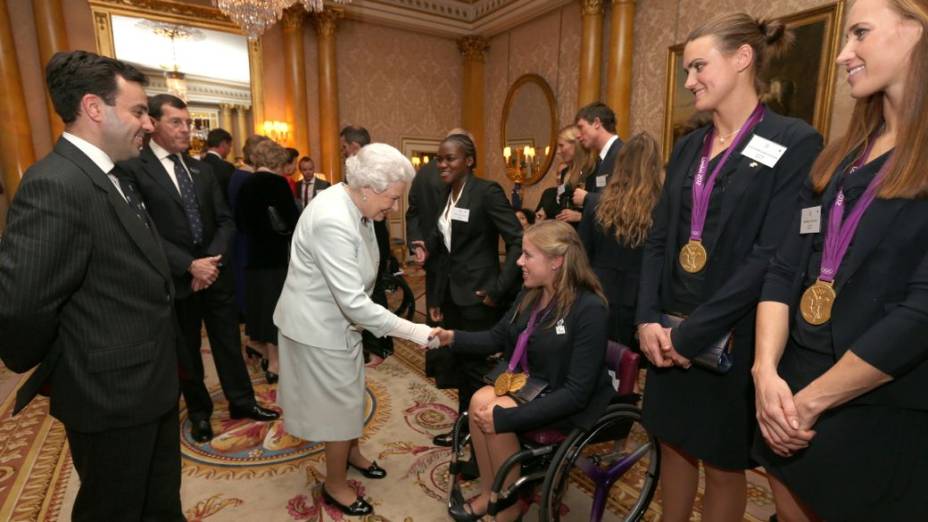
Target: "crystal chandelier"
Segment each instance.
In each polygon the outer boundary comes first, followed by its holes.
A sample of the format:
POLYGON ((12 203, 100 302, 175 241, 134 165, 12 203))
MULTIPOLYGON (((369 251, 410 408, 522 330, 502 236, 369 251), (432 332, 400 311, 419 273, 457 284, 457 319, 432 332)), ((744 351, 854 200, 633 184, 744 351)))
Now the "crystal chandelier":
MULTIPOLYGON (((320 12, 324 9, 323 0, 213 0, 214 5, 224 14, 243 29, 249 39, 255 40, 268 28, 276 23, 282 16, 284 11, 292 5, 299 3, 309 12, 320 12)), ((346 3, 352 0, 332 0, 336 3, 346 3)))

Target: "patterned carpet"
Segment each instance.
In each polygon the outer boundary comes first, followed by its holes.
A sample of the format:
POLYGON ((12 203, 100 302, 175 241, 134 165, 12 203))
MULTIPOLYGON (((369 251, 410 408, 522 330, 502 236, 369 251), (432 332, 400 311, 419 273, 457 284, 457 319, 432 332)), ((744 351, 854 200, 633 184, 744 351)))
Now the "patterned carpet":
MULTIPOLYGON (((205 357, 209 384, 216 406, 212 422, 216 437, 207 445, 191 441, 185 410, 181 410, 183 467, 182 499, 187 518, 192 521, 350 521, 321 500, 318 489, 325 466, 321 445, 286 435, 280 422, 266 424, 229 419, 226 403, 216 380, 211 357, 205 357)), ((447 495, 449 450, 430 445, 431 436, 448 430, 455 416, 453 394, 435 389, 422 372, 424 356, 416 347, 398 342, 395 356, 367 374, 366 426, 361 446, 389 472, 388 480, 367 480, 355 472, 349 474, 353 486, 374 504, 377 515, 366 517, 367 522, 426 522, 450 520, 444 512, 447 495)), ((79 481, 71 465, 62 425, 47 415, 47 400, 36 400, 16 418, 10 417, 15 390, 25 378, 0 367, 0 521, 67 521, 79 481)), ((765 521, 772 512, 772 501, 762 472, 749 473, 749 506, 745 521, 765 521)), ((274 405, 277 387, 266 385, 257 364, 249 363, 259 401, 274 405)), ((565 520, 583 520, 582 506, 590 501, 575 490, 565 500, 565 520)), ((414 267, 406 277, 418 298, 417 317, 423 320, 423 277, 414 267)), ((645 520, 658 520, 660 510, 659 491, 645 520)), ((634 494, 633 482, 621 487, 621 495, 634 494)), ((701 520, 701 497, 691 520, 701 520)), ((473 484, 465 492, 474 493, 473 484)))

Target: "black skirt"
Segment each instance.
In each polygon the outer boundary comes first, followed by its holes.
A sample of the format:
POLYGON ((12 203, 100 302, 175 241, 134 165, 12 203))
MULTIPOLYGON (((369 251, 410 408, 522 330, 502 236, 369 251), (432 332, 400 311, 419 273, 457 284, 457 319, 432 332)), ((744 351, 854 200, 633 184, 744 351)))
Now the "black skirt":
POLYGON ((246 314, 246 333, 252 341, 277 344, 277 329, 273 321, 273 314, 278 300, 283 288, 287 273, 287 267, 280 268, 253 268, 245 270, 246 288, 245 296, 246 314))
POLYGON ((790 458, 780 458, 769 449, 758 432, 754 446, 754 456, 771 474, 779 479, 819 516, 830 521, 856 522, 928 520, 928 412, 875 405, 848 405, 824 413, 813 428, 817 432, 807 448, 790 458))
POLYGON ((756 466, 750 455, 755 429, 753 382, 750 372, 753 361, 753 330, 748 336, 735 336, 733 347, 734 364, 730 371, 723 376, 695 366, 687 369, 649 367, 645 384, 642 420, 646 429, 660 440, 713 466, 724 469, 747 469, 756 466))

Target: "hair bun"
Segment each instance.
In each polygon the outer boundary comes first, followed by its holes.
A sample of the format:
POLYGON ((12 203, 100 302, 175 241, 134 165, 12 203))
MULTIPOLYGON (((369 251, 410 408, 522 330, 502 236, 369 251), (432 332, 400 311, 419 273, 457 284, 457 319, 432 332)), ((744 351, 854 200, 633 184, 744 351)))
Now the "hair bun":
POLYGON ((772 57, 780 55, 792 44, 794 37, 793 32, 788 30, 786 26, 783 22, 776 20, 757 19, 756 22, 759 30, 764 36, 764 40, 771 52, 772 57))

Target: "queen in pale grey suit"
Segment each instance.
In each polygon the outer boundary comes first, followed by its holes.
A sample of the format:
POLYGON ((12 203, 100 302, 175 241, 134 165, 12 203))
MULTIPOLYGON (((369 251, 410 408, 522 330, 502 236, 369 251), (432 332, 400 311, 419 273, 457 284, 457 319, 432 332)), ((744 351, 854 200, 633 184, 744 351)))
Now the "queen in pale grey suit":
POLYGON ((325 500, 348 514, 361 515, 372 512, 372 508, 347 485, 346 468, 350 465, 368 478, 383 478, 387 473, 362 455, 357 440, 363 429, 364 399, 364 372, 361 331, 366 329, 378 337, 389 335, 425 344, 430 330, 427 326, 406 321, 373 302, 369 297, 374 287, 379 257, 373 222, 383 220, 403 197, 414 174, 411 164, 399 151, 388 145, 375 143, 362 148, 358 154, 346 160, 348 184, 340 183, 317 195, 301 216, 293 236, 288 274, 274 314, 274 321, 279 329, 280 359, 279 404, 284 410, 284 426, 287 432, 307 440, 326 441, 326 478, 323 490, 325 500))

